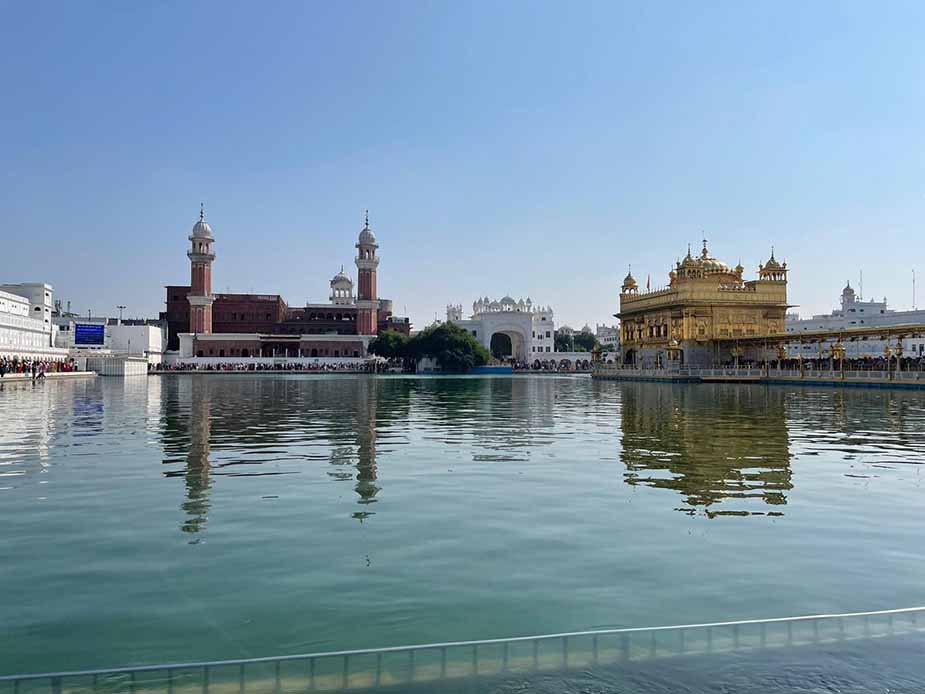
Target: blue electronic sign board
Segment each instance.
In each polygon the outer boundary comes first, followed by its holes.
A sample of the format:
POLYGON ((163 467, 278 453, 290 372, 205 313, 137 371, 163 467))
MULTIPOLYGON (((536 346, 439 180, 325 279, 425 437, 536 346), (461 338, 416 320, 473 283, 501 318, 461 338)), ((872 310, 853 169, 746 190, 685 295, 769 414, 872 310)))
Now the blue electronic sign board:
POLYGON ((75 333, 74 338, 74 345, 95 345, 102 346, 104 343, 104 336, 105 326, 100 324, 75 324, 74 329, 75 333))

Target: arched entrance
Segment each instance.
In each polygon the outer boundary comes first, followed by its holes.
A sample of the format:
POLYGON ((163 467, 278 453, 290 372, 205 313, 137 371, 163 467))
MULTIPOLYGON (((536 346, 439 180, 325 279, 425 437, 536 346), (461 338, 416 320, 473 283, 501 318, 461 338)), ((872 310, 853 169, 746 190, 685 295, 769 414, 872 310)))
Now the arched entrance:
POLYGON ((623 363, 626 365, 635 365, 636 359, 636 352, 633 348, 625 351, 623 357, 623 363))
POLYGON ((490 352, 495 359, 504 360, 510 359, 513 355, 513 342, 511 336, 506 333, 498 333, 492 335, 490 343, 490 352))
POLYGON ((526 362, 529 357, 527 350, 528 340, 519 329, 503 327, 493 330, 486 346, 494 357, 498 359, 507 360, 512 358, 520 362, 526 362))

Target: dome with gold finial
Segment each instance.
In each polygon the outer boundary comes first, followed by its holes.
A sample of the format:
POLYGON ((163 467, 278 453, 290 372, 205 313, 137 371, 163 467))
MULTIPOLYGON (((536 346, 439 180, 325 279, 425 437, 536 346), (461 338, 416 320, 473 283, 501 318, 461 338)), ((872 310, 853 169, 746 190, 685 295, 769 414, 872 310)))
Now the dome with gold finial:
POLYGON ((773 247, 772 246, 771 253, 769 260, 762 266, 766 270, 780 270, 783 266, 776 260, 773 247))
POLYGON ((772 246, 770 256, 767 262, 759 266, 759 279, 778 281, 786 281, 787 267, 787 262, 781 263, 775 258, 774 249, 772 246))
POLYGON ((705 273, 726 273, 733 274, 732 269, 725 263, 709 255, 707 244, 707 240, 703 239, 703 248, 700 257, 700 261, 701 267, 705 273))
POLYGON ((626 276, 623 281, 622 287, 622 291, 626 292, 638 289, 638 285, 630 270, 626 276))

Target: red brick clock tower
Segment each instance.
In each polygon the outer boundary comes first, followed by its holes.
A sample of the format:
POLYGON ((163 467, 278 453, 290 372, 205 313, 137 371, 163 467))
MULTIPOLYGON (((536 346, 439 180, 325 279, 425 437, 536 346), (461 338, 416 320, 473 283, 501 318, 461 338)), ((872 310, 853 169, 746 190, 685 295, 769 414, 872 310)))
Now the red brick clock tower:
POLYGON ((357 250, 356 264, 358 271, 358 288, 356 304, 358 309, 357 316, 357 334, 362 335, 376 335, 378 325, 377 270, 379 259, 376 252, 378 248, 375 237, 369 225, 368 211, 367 209, 365 226, 360 233, 356 246, 357 250))
POLYGON ((212 306, 214 299, 211 289, 211 266, 215 258, 213 247, 214 239, 210 225, 204 221, 204 210, 201 205, 199 221, 195 224, 189 237, 191 247, 187 254, 191 263, 191 286, 188 298, 190 305, 190 332, 208 334, 212 333, 212 306))

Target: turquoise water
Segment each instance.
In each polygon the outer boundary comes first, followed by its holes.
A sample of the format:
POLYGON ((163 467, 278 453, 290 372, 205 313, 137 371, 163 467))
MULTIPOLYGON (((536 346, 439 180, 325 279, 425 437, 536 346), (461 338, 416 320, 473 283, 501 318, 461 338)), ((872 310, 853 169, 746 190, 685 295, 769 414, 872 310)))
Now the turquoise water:
POLYGON ((922 467, 925 456, 925 392, 753 386, 594 382, 579 376, 421 378, 330 376, 179 376, 58 382, 0 387, 0 592, 3 596, 0 673, 241 657, 594 629, 890 608, 925 604, 922 467))

